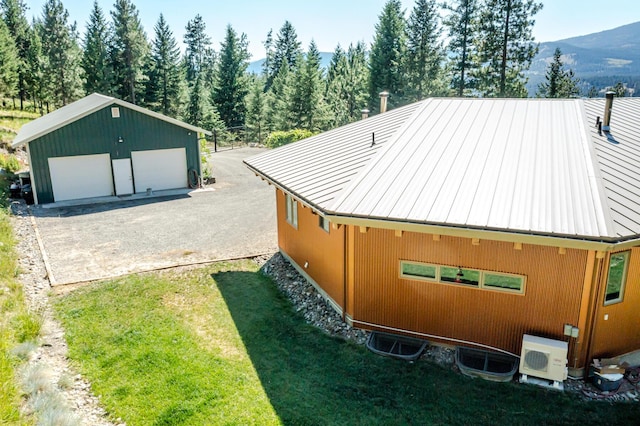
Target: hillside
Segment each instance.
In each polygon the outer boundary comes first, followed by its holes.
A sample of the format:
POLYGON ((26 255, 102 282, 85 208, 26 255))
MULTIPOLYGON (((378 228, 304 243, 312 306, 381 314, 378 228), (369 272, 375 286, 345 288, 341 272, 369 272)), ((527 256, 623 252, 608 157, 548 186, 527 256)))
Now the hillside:
POLYGON ((584 83, 598 87, 605 85, 612 85, 619 81, 629 83, 640 79, 640 22, 639 22, 600 32, 551 42, 540 43, 538 54, 535 58, 528 74, 529 78, 528 86, 530 94, 534 93, 539 83, 543 81, 546 68, 552 59, 554 51, 557 47, 561 49, 565 65, 573 69, 576 75, 584 83))
MULTIPOLYGON (((263 70, 262 68, 265 61, 265 59, 263 58, 258 60, 250 62, 250 63, 246 71, 253 74, 262 74, 263 70)), ((326 69, 329 65, 333 54, 329 52, 320 52, 321 63, 320 63, 322 68, 326 69)))

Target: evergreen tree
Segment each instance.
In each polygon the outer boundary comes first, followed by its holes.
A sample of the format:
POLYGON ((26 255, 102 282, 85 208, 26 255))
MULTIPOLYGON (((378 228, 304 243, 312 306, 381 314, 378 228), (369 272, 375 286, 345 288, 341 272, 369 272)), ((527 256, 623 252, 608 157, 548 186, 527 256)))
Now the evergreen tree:
POLYGON ((1 0, 0 5, 4 21, 15 44, 16 48, 17 88, 18 94, 20 101, 20 110, 24 108, 24 101, 28 95, 26 82, 28 78, 27 56, 29 49, 29 44, 31 37, 29 25, 26 16, 26 6, 22 0, 1 0))
POLYGON ((206 33, 206 25, 201 15, 197 14, 195 18, 187 23, 186 32, 184 36, 185 52, 186 76, 187 82, 192 86, 199 73, 212 65, 212 58, 211 39, 206 33))
POLYGON ((44 57, 43 70, 45 100, 53 102, 56 107, 63 106, 79 98, 82 93, 82 86, 80 60, 81 53, 77 40, 77 34, 74 26, 69 27, 67 23, 68 19, 68 13, 59 0, 48 0, 43 7, 43 17, 40 36, 42 43, 42 53, 44 57))
POLYGON ((617 82, 613 88, 612 89, 612 90, 615 94, 616 97, 625 97, 627 93, 627 90, 625 86, 622 82, 617 82))
POLYGON ((0 96, 12 96, 15 94, 18 82, 18 74, 17 70, 19 62, 18 57, 18 52, 15 41, 11 35, 7 26, 3 20, 0 20, 0 96))
POLYGON ((289 67, 285 58, 278 70, 278 74, 273 78, 273 82, 267 94, 267 103, 269 106, 266 117, 265 126, 268 132, 275 131, 285 131, 293 128, 293 119, 291 116, 290 100, 292 95, 292 89, 293 73, 289 71, 289 67))
POLYGON ((90 15, 85 34, 84 41, 84 49, 81 63, 84 74, 84 85, 85 93, 89 94, 93 93, 112 94, 113 74, 109 58, 108 46, 110 41, 110 35, 107 23, 103 12, 96 1, 94 1, 93 8, 90 15))
POLYGON ((226 34, 221 46, 214 87, 212 93, 212 102, 227 128, 236 128, 244 125, 246 109, 245 99, 248 92, 248 83, 246 73, 250 56, 248 52, 248 44, 245 33, 239 36, 229 24, 226 29, 226 34))
POLYGON ((389 0, 385 5, 377 23, 375 27, 376 31, 370 54, 370 80, 369 84, 370 102, 370 109, 377 111, 379 107, 379 92, 386 91, 390 92, 389 107, 404 104, 406 72, 403 66, 406 48, 405 22, 400 0, 389 0))
POLYGON ((297 38, 297 34, 293 26, 289 21, 286 20, 276 37, 270 71, 267 75, 267 81, 266 88, 268 89, 273 82, 273 80, 279 73, 279 68, 286 63, 289 71, 293 70, 296 67, 298 58, 302 52, 300 43, 297 38))
POLYGON ((294 84, 291 99, 290 107, 293 127, 305 129, 314 132, 324 128, 327 113, 323 95, 324 89, 323 72, 320 66, 320 54, 314 41, 312 40, 303 63, 299 64, 294 73, 294 84))
POLYGON ((115 92, 122 99, 135 104, 137 100, 137 94, 144 90, 143 68, 149 49, 148 43, 135 6, 130 0, 116 0, 111 16, 113 21, 113 35, 111 49, 111 58, 114 74, 115 92))
POLYGON ((42 102, 45 96, 43 71, 44 67, 44 57, 42 53, 42 43, 40 38, 42 23, 34 18, 29 35, 29 48, 27 52, 26 61, 25 65, 27 69, 26 78, 26 84, 27 92, 30 93, 34 106, 34 112, 38 106, 42 115, 43 112, 42 107, 42 102))
POLYGON ((532 30, 534 23, 533 17, 542 7, 542 3, 537 3, 533 0, 486 0, 480 16, 478 52, 480 65, 477 75, 479 92, 484 96, 495 97, 526 97, 527 93, 525 86, 526 82, 524 71, 528 69, 532 60, 537 52, 538 48, 534 41, 532 30))
POLYGON ((368 91, 368 68, 366 58, 366 48, 363 42, 350 46, 345 54, 339 46, 334 53, 329 71, 327 86, 326 101, 331 112, 329 127, 337 127, 352 122, 361 118, 361 110, 367 106, 369 96, 368 91))
POLYGON ((266 111, 265 100, 266 96, 263 90, 266 78, 265 77, 253 76, 250 86, 249 93, 247 97, 247 108, 245 124, 246 128, 246 133, 248 140, 262 143, 263 137, 263 131, 266 131, 265 125, 266 111))
POLYGON ((155 28, 155 36, 152 46, 151 58, 148 76, 145 103, 152 109, 165 115, 176 118, 180 115, 183 100, 183 76, 180 61, 180 52, 175 39, 162 14, 161 14, 155 28))
POLYGON ((580 92, 578 85, 579 80, 575 78, 573 70, 565 70, 562 60, 562 54, 560 49, 556 48, 554 52, 554 56, 552 61, 547 68, 545 76, 545 81, 538 86, 537 97, 546 98, 572 98, 578 96, 580 92))
POLYGON ((476 55, 476 31, 478 23, 478 17, 479 9, 478 0, 453 0, 453 4, 445 4, 444 7, 449 12, 444 21, 445 25, 448 29, 449 42, 448 46, 450 69, 452 74, 451 85, 457 96, 462 97, 468 95, 475 86, 475 81, 473 76, 477 68, 476 55))
POLYGON ((265 49, 265 58, 262 64, 262 71, 264 76, 266 77, 265 82, 265 90, 267 90, 266 81, 271 79, 271 72, 273 68, 274 53, 273 38, 272 34, 273 30, 270 29, 264 42, 263 41, 263 45, 265 49))
POLYGON ((409 100, 417 101, 429 96, 436 96, 445 94, 445 85, 442 78, 443 71, 444 53, 439 37, 441 32, 439 25, 439 15, 435 0, 417 0, 407 23, 407 42, 406 63, 408 94, 409 100))

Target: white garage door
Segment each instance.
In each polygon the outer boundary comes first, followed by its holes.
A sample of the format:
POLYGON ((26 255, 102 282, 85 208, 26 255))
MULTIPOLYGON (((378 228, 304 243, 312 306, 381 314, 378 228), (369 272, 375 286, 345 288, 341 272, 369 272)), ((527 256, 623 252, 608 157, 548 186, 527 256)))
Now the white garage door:
POLYGON ((136 151, 131 153, 134 180, 135 184, 135 192, 140 193, 146 191, 149 187, 153 190, 158 190, 182 188, 186 188, 188 184, 186 153, 185 147, 184 148, 170 149, 143 151, 136 151))
POLYGON ((99 154, 97 155, 89 155, 65 157, 53 157, 48 159, 53 192, 55 201, 60 201, 93 197, 109 196, 113 194, 113 185, 110 154, 99 154))

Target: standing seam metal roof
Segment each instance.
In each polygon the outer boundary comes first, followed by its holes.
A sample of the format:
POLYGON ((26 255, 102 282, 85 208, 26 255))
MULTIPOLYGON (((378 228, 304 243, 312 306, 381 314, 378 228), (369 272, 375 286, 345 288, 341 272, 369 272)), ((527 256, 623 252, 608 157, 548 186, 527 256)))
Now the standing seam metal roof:
POLYGON ((30 142, 42 136, 88 115, 110 105, 116 105, 131 109, 189 130, 210 135, 211 132, 152 111, 116 98, 94 93, 72 103, 62 107, 26 124, 21 128, 13 142, 12 147, 18 147, 30 142))
POLYGON ((614 145, 594 129, 595 117, 604 111, 604 100, 478 99, 433 98, 334 130, 247 160, 249 167, 300 199, 333 215, 376 219, 412 223, 494 230, 596 240, 609 240, 638 236, 640 232, 640 155, 640 100, 617 99, 614 103, 611 134, 620 142, 614 145), (377 149, 370 148, 370 132, 386 135, 377 149))

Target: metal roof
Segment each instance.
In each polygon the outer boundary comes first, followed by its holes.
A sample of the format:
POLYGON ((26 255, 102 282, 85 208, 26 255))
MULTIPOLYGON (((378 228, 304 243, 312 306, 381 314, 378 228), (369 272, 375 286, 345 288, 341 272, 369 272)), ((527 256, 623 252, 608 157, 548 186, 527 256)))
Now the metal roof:
POLYGON ((584 101, 587 118, 589 124, 592 143, 601 175, 608 207, 614 224, 614 235, 620 238, 625 238, 640 235, 640 98, 615 98, 613 103, 610 132, 599 134, 595 126, 596 117, 603 118, 605 103, 604 99, 590 99, 584 101))
POLYGON ((329 209, 331 204, 351 183, 396 132, 418 108, 420 104, 412 104, 368 119, 356 122, 265 153, 261 155, 245 160, 245 164, 255 171, 267 177, 271 181, 313 206, 323 209, 329 209))
POLYGON ((153 117, 192 131, 204 133, 210 136, 211 132, 195 126, 190 125, 175 119, 149 110, 122 100, 95 93, 62 107, 47 114, 22 126, 12 144, 14 148, 24 145, 44 135, 91 114, 101 109, 110 105, 118 105, 153 117))
POLYGON ((392 111, 250 159, 246 163, 257 172, 303 201, 316 206, 329 215, 395 222, 602 241, 614 241, 640 236, 640 194, 640 159, 640 102, 618 98, 614 102, 611 134, 619 141, 616 146, 595 130, 595 116, 604 113, 604 100, 488 99, 432 98, 406 107, 394 116, 392 111), (380 126, 386 126, 387 137, 382 147, 373 152, 365 142, 372 131, 381 132, 380 126), (331 197, 317 198, 315 187, 336 189, 331 197), (333 186, 327 176, 349 176, 339 185, 333 186), (361 158, 367 154, 367 162, 355 164, 352 158, 361 158), (354 143, 358 135, 362 141, 354 143))

